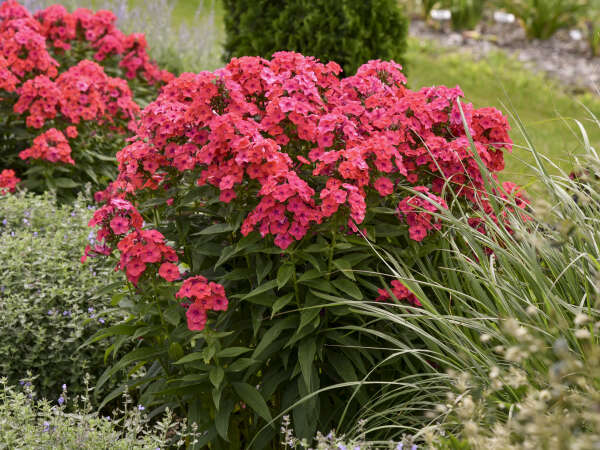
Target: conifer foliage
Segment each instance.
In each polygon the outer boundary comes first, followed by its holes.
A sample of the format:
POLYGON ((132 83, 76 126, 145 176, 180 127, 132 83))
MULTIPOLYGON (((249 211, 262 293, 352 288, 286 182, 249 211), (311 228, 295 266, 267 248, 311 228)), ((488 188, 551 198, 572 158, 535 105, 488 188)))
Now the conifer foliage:
POLYGON ((403 57, 406 47, 408 20, 395 0, 225 0, 226 15, 225 20, 227 35, 225 46, 225 61, 235 56, 260 56, 268 58, 274 53, 281 50, 296 51, 308 56, 314 56, 325 63, 333 60, 341 65, 346 76, 353 75, 361 64, 373 59, 394 60, 404 65, 403 57))

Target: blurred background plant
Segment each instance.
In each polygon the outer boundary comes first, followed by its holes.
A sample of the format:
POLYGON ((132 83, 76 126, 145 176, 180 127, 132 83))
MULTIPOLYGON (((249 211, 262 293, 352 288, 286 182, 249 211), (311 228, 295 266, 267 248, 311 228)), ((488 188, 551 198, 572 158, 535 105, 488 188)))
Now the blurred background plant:
POLYGON ((544 39, 548 39, 558 30, 575 25, 578 14, 589 6, 588 0, 497 0, 497 5, 510 13, 514 14, 524 28, 529 38, 544 39))
POLYGON ((480 23, 484 10, 489 3, 487 0, 446 0, 442 5, 450 10, 451 14, 451 22, 453 30, 472 30, 480 23))
POLYGON ((584 31, 590 49, 590 53, 592 57, 598 56, 600 49, 600 1, 596 0, 588 0, 588 7, 581 10, 579 22, 584 31))
POLYGON ((111 10, 117 17, 117 26, 125 33, 144 33, 148 44, 148 51, 158 63, 160 67, 176 74, 186 71, 197 72, 204 70, 214 70, 221 66, 220 58, 222 51, 220 47, 224 38, 224 31, 222 23, 223 8, 220 0, 200 0, 190 1, 152 0, 143 1, 109 0, 23 0, 23 4, 33 11, 40 10, 57 3, 63 4, 71 11, 79 7, 97 10, 111 10))
POLYGON ((269 1, 265 0, 224 0, 227 37, 225 44, 225 61, 235 56, 259 56, 270 58, 273 53, 282 50, 295 51, 307 56, 315 56, 323 62, 334 61, 341 65, 346 76, 353 75, 360 65, 372 59, 393 60, 403 64, 408 30, 408 20, 396 0, 374 0, 367 2, 360 0, 342 0, 338 1, 320 0, 269 1))

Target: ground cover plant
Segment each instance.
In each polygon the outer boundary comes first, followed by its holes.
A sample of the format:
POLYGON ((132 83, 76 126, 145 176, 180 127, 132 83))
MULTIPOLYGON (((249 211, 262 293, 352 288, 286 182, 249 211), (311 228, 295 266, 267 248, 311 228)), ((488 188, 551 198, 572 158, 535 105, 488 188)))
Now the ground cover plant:
POLYGON ((62 384, 67 384, 74 395, 84 393, 83 378, 86 373, 91 374, 90 382, 94 383, 104 370, 104 352, 111 343, 106 341, 92 348, 78 349, 81 344, 94 333, 119 321, 122 317, 110 308, 110 296, 95 294, 105 283, 117 280, 111 267, 101 261, 95 261, 86 268, 82 268, 79 262, 82 246, 89 242, 89 230, 87 224, 92 214, 82 199, 71 206, 58 207, 55 198, 50 195, 39 197, 28 194, 0 196, 0 258, 3 262, 0 272, 0 312, 4 322, 0 330, 0 372, 10 385, 15 385, 30 372, 36 376, 36 390, 40 396, 55 401, 60 395, 62 384))
POLYGON ((91 406, 87 392, 77 396, 71 396, 68 386, 63 385, 60 400, 56 403, 39 398, 31 381, 27 381, 19 389, 10 385, 5 378, 0 378, 0 434, 1 448, 19 449, 46 448, 93 450, 154 450, 162 448, 183 448, 187 442, 193 444, 197 433, 184 421, 177 421, 169 409, 157 420, 151 423, 142 405, 132 405, 130 398, 125 397, 121 410, 113 411, 113 418, 99 415, 91 406))
POLYGON ((160 86, 172 76, 159 68, 148 57, 144 35, 139 34, 125 35, 113 25, 117 17, 109 11, 94 12, 80 8, 69 14, 62 5, 53 5, 33 15, 14 0, 0 4, 0 70, 2 77, 0 88, 0 166, 7 170, 14 170, 27 188, 36 191, 55 189, 62 196, 71 197, 89 181, 99 188, 115 176, 114 154, 134 129, 140 101, 143 105, 155 96, 160 86))
MULTIPOLYGON (((216 73, 184 74, 169 84, 154 102, 143 111, 137 138, 118 154, 120 177, 96 198, 105 204, 96 211, 90 225, 98 225, 97 245, 86 248, 87 256, 114 254, 130 285, 118 293, 132 318, 113 332, 143 338, 137 348, 104 373, 99 387, 118 369, 135 364, 148 368, 145 375, 130 382, 130 387, 141 386, 141 400, 149 406, 173 405, 208 432, 200 443, 265 447, 277 433, 267 426, 275 413, 291 408, 295 427, 301 437, 312 437, 316 429, 329 429, 347 405, 346 395, 314 394, 318 389, 340 381, 355 383, 380 356, 375 336, 352 331, 366 324, 346 308, 322 308, 343 291, 358 300, 397 301, 404 305, 420 306, 418 300, 398 281, 388 286, 375 273, 379 263, 358 232, 396 248, 409 260, 435 249, 440 225, 432 213, 447 208, 465 215, 477 227, 480 214, 491 213, 483 188, 487 176, 504 169, 503 151, 511 149, 507 120, 494 108, 476 109, 465 103, 469 135, 465 133, 457 100, 461 90, 439 87, 408 91, 400 65, 375 60, 361 66, 354 77, 339 78, 340 67, 333 63, 324 64, 296 53, 280 52, 270 60, 253 57, 235 59, 216 73), (358 343, 372 347, 369 351, 352 351, 358 343), (307 395, 314 396, 299 406, 296 402, 307 395), (472 137, 476 152, 469 151, 472 137)), ((428 367, 426 360, 408 358, 382 377, 428 367)), ((508 184, 496 195, 509 195, 516 187, 508 184)), ((368 398, 368 385, 358 396, 368 398)))

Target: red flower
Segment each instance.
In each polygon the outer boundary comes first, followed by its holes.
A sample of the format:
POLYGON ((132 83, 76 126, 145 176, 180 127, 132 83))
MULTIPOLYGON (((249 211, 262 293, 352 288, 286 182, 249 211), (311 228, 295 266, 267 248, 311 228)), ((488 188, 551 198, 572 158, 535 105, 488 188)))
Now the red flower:
POLYGON ((206 311, 201 306, 196 303, 192 303, 189 307, 186 312, 187 322, 189 330, 194 331, 199 331, 203 330, 206 324, 207 320, 207 316, 206 311))
POLYGON ((8 169, 4 169, 0 174, 0 195, 4 195, 9 192, 13 193, 16 189, 17 184, 22 180, 16 177, 14 170, 8 169))
POLYGON ((78 132, 76 127, 72 126, 68 126, 65 131, 68 138, 75 138, 78 136, 78 132))
POLYGON ((389 178, 385 177, 381 177, 376 180, 374 184, 374 188, 378 191, 381 196, 386 196, 392 194, 394 190, 394 186, 392 181, 389 178))
MULTIPOLYGON (((391 290, 395 297, 399 300, 405 300, 412 304, 413 306, 417 307, 421 307, 422 305, 415 295, 412 293, 410 291, 404 284, 397 280, 393 280, 391 283, 391 290)), ((386 301, 391 298, 390 294, 384 289, 378 289, 379 296, 376 299, 376 301, 386 301)))
POLYGON ((170 282, 175 281, 181 277, 181 275, 178 268, 175 264, 166 262, 168 263, 163 263, 160 267, 159 272, 158 272, 161 277, 170 282))
POLYGON ((213 282, 208 283, 206 277, 200 276, 195 276, 185 280, 176 295, 176 298, 190 298, 194 303, 188 308, 188 326, 190 330, 199 330, 203 329, 206 322, 206 310, 223 311, 227 309, 228 303, 223 286, 213 282), (196 322, 190 322, 190 314, 195 318, 196 322), (193 306, 194 312, 189 313, 193 306), (193 328, 192 326, 200 326, 200 328, 193 328), (199 311, 203 312, 202 316, 199 315, 199 311), (201 325, 198 325, 197 321, 201 321, 201 325))
POLYGON ((129 222, 127 218, 119 216, 115 216, 110 222, 110 226, 114 233, 118 235, 123 234, 125 234, 129 229, 129 222))

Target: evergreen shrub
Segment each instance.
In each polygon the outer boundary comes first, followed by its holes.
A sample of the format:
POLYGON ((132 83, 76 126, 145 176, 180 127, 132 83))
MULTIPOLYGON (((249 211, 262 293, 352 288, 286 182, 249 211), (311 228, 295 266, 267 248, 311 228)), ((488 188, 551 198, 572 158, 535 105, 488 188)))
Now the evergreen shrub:
POLYGON ((281 50, 296 51, 308 56, 313 56, 324 62, 335 61, 341 65, 346 75, 353 75, 361 64, 373 59, 394 60, 404 65, 403 57, 406 47, 408 28, 408 19, 395 0, 295 0, 291 1, 277 0, 225 0, 225 23, 227 35, 225 46, 225 59, 242 56, 260 56, 268 58, 274 53, 281 50))

